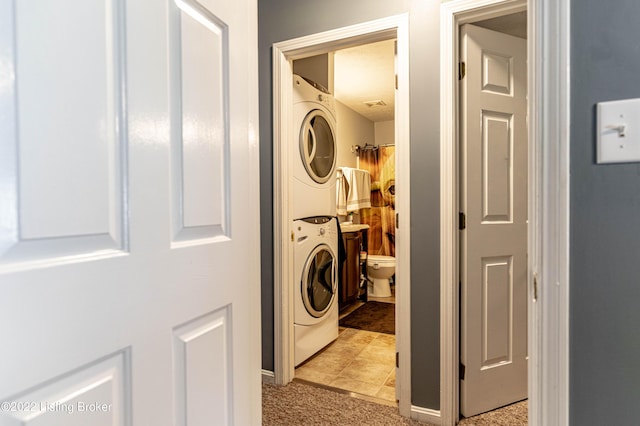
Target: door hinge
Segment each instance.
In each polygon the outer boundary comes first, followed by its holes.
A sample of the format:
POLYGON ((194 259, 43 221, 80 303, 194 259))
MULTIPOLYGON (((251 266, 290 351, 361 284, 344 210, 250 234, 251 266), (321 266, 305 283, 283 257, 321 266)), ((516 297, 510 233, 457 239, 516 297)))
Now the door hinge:
POLYGON ((395 78, 395 89, 398 90, 398 76, 396 73, 395 78))
POLYGON ((459 229, 462 230, 466 229, 466 217, 465 213, 461 212, 459 212, 459 229))
POLYGON ((466 368, 464 364, 460 363, 459 377, 461 381, 465 379, 465 372, 466 368))
POLYGON ((464 62, 459 62, 459 80, 462 80, 466 75, 466 63, 464 62))
POLYGON ((399 215, 400 214, 396 213, 395 218, 395 226, 398 230, 399 228, 399 215))
POLYGON ((536 302, 538 297, 538 286, 537 273, 534 273, 533 280, 533 301, 536 302))
POLYGON ((399 368, 399 352, 396 352, 396 368, 399 368))

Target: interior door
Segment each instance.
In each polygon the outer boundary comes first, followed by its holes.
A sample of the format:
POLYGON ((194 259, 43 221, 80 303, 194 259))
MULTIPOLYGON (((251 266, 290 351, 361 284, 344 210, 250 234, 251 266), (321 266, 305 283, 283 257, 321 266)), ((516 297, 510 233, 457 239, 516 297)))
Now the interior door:
POLYGON ((258 200, 256 0, 233 1, 194 0, 35 0, 0 2, 0 324, 2 347, 0 354, 0 425, 68 426, 260 424, 259 235, 257 209, 258 200))
POLYGON ((460 401, 461 414, 467 417, 527 398, 527 211, 526 40, 471 25, 464 25, 461 30, 461 54, 467 73, 461 81, 461 210, 466 216, 466 228, 460 232, 461 254, 461 337, 460 358, 461 362, 460 401))

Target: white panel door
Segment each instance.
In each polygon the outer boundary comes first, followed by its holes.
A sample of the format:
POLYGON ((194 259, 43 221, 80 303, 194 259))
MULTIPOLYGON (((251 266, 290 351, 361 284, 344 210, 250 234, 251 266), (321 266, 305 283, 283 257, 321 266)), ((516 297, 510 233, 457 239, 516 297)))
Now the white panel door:
POLYGON ((209 0, 42 0, 20 1, 0 0, 0 335, 0 425, 52 426, 181 425, 260 424, 259 221, 257 118, 257 6, 255 0, 224 2, 209 0))
POLYGON ((466 67, 466 75, 461 82, 461 210, 466 216, 466 229, 461 231, 461 337, 460 358, 461 362, 460 403, 461 414, 467 417, 527 398, 527 252, 527 213, 526 40, 506 35, 471 25, 464 25, 461 30, 461 55, 466 67))

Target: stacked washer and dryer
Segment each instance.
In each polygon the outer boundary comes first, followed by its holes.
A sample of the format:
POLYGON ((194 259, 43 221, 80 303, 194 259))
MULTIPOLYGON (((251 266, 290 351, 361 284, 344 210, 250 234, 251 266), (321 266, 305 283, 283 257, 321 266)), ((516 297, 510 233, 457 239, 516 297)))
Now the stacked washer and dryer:
POLYGON ((335 170, 336 166, 336 125, 334 97, 320 87, 298 75, 293 75, 293 111, 296 142, 298 155, 294 161, 293 195, 292 199, 294 243, 294 326, 295 346, 294 361, 297 366, 338 337, 338 237, 335 194, 336 188, 335 170))

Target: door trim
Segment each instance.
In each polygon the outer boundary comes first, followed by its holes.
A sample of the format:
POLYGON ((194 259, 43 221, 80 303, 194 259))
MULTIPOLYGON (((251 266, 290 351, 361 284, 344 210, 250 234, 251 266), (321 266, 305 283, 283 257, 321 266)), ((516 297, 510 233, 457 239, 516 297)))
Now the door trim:
POLYGON ((528 9, 529 209, 528 246, 529 255, 528 282, 529 294, 533 297, 534 278, 537 284, 537 302, 531 296, 528 303, 529 393, 529 425, 568 424, 569 352, 569 93, 570 24, 569 3, 553 0, 453 0, 441 5, 441 255, 441 425, 455 425, 459 417, 459 316, 458 165, 458 95, 457 65, 459 54, 459 25, 528 9))
POLYGON ((396 38, 397 42, 397 63, 398 85, 395 116, 396 160, 403 167, 396 167, 396 211, 402 218, 396 236, 396 321, 396 345, 399 351, 399 366, 397 377, 397 394, 400 398, 399 409, 401 414, 407 417, 411 415, 410 296, 410 174, 409 65, 409 24, 407 13, 277 43, 273 45, 273 89, 274 199, 274 366, 275 382, 282 385, 290 382, 294 376, 293 291, 287 284, 293 281, 293 248, 290 243, 292 216, 290 200, 294 150, 286 143, 293 135, 292 94, 292 61, 298 59, 340 49, 396 38))

